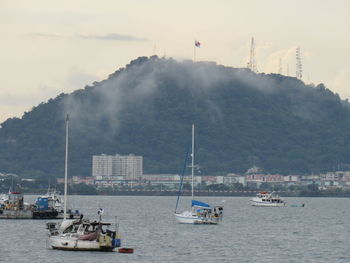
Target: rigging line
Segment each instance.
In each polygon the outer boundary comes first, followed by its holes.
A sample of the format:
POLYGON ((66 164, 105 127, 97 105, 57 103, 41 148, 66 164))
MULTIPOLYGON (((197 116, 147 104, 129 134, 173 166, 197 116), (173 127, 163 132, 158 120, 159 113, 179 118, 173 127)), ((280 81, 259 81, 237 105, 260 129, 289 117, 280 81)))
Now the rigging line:
POLYGON ((188 149, 186 154, 183 168, 180 182, 179 190, 178 194, 177 199, 175 210, 175 214, 176 213, 179 201, 180 196, 183 192, 183 180, 187 165, 188 160, 191 147, 191 144, 189 143, 188 149))

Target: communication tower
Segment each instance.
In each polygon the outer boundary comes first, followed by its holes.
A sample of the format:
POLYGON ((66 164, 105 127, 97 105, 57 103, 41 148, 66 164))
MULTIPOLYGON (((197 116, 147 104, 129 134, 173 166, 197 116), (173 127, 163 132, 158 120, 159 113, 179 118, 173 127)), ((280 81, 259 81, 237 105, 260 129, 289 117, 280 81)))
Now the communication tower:
POLYGON ((301 55, 300 47, 297 47, 296 52, 296 78, 298 79, 302 79, 302 72, 303 74, 302 70, 301 55))
POLYGON ((252 71, 256 73, 258 72, 257 69, 257 67, 255 57, 255 48, 254 37, 252 37, 251 44, 250 55, 250 59, 248 63, 247 64, 247 68, 248 68, 252 71))
POLYGON ((283 58, 279 57, 279 68, 278 72, 281 76, 282 74, 282 59, 283 58))

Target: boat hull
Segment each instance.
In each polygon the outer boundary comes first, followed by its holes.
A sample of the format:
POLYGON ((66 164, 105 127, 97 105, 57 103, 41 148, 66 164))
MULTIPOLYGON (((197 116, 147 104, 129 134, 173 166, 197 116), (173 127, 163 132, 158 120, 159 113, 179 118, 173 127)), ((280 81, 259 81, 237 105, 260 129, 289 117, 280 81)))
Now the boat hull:
POLYGON ((275 203, 267 202, 257 201, 251 200, 251 204, 252 206, 261 207, 284 207, 287 205, 283 202, 284 203, 275 203))
POLYGON ((0 219, 33 219, 33 212, 30 210, 10 210, 4 209, 6 210, 0 210, 0 219))
POLYGON ((182 224, 218 224, 219 220, 215 220, 214 218, 206 218, 202 217, 186 212, 185 212, 181 214, 175 214, 175 217, 178 222, 182 224))
POLYGON ((53 249, 63 250, 78 251, 113 251, 115 247, 105 246, 101 246, 99 242, 95 240, 93 241, 84 240, 80 240, 77 238, 67 237, 67 238, 60 236, 53 236, 49 237, 49 244, 52 248, 53 249))
MULTIPOLYGON (((0 219, 60 219, 60 215, 57 211, 53 210, 41 210, 41 211, 30 209, 25 209, 21 210, 17 209, 0 209, 0 219)), ((70 218, 76 219, 80 217, 73 215, 70 218)), ((63 214, 62 217, 63 219, 63 214)))
POLYGON ((194 224, 199 220, 200 220, 198 216, 185 215, 181 214, 175 214, 175 217, 178 222, 184 224, 194 224))

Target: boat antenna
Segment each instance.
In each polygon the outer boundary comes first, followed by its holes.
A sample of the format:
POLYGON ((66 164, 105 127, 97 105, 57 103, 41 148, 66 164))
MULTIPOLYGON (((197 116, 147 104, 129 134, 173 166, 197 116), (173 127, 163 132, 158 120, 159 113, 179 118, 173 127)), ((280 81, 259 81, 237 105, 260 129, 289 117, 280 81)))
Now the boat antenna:
POLYGON ((14 186, 13 173, 11 176, 11 191, 15 191, 14 186))
POLYGON ((67 186, 68 168, 68 136, 69 120, 69 116, 67 113, 66 120, 66 136, 65 153, 65 170, 64 187, 64 220, 66 220, 67 214, 67 186))
POLYGON ((116 233, 119 233, 119 226, 117 216, 115 216, 115 227, 116 233))

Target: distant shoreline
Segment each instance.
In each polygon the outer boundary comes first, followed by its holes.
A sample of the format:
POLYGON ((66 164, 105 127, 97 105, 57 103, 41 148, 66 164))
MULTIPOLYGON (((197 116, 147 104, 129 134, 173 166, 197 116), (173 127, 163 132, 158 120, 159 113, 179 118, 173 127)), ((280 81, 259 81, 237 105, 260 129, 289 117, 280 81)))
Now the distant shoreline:
MULTIPOLYGON (((92 195, 97 196, 101 195, 110 196, 177 196, 179 191, 166 191, 136 190, 124 190, 122 191, 117 191, 113 192, 107 191, 102 191, 96 194, 88 193, 70 193, 70 195, 92 195)), ((346 198, 350 197, 350 192, 339 192, 317 191, 312 192, 300 191, 292 192, 290 191, 286 192, 282 191, 274 191, 282 197, 341 197, 346 198)), ((208 197, 252 197, 256 195, 259 191, 195 191, 194 196, 208 197)), ((181 196, 191 196, 191 191, 185 191, 181 196)), ((40 193, 24 192, 24 194, 29 195, 40 195, 40 193)))

